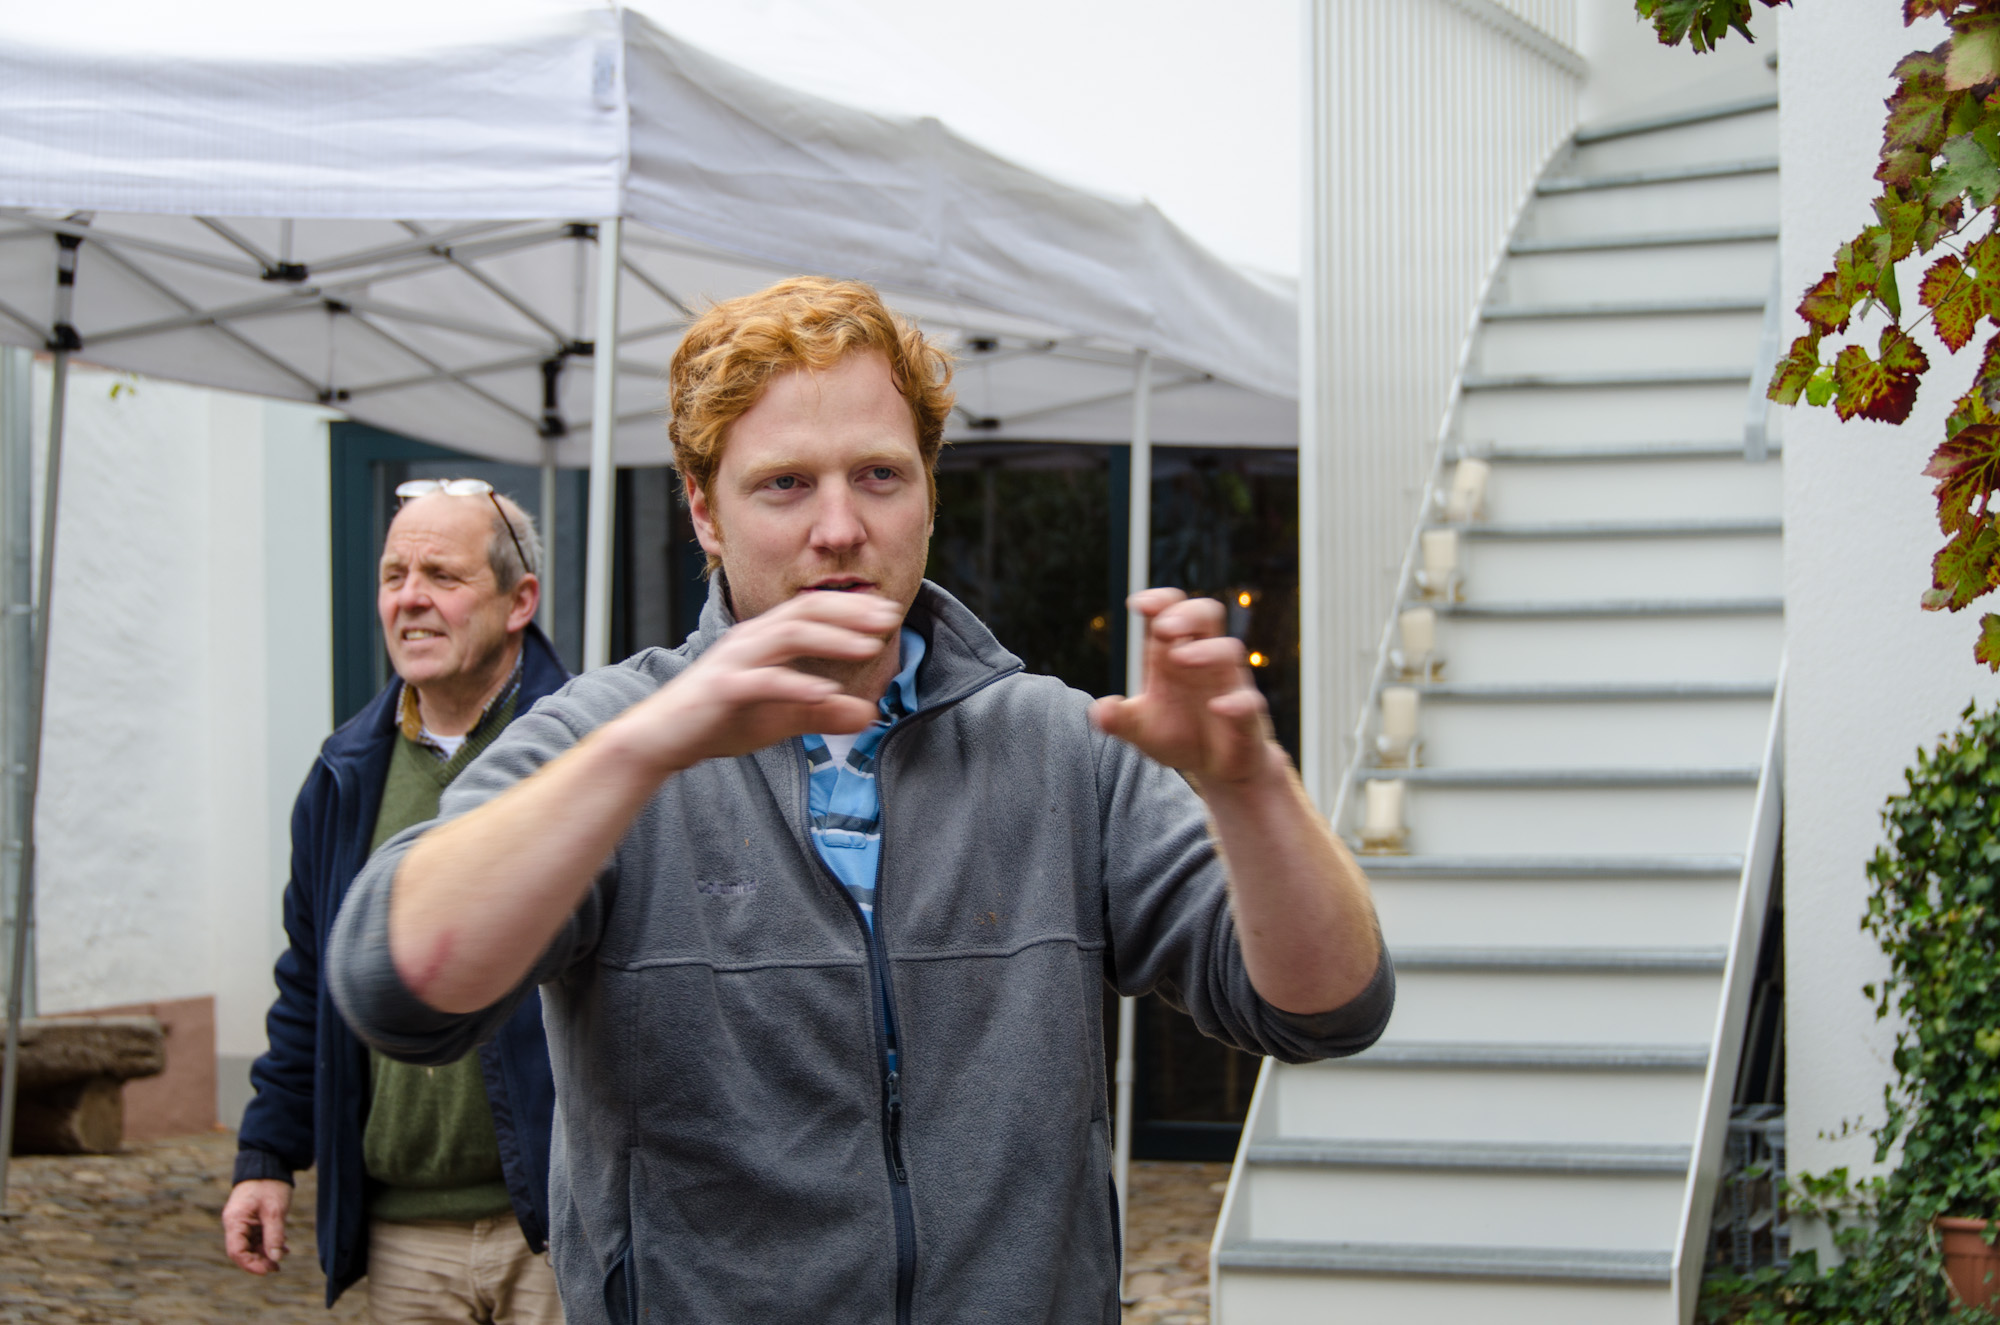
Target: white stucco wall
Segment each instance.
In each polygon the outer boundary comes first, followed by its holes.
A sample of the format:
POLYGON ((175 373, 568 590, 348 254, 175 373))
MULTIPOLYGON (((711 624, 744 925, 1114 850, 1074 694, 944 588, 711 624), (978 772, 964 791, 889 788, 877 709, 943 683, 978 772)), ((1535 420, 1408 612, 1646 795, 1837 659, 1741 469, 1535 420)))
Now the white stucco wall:
MULTIPOLYGON (((263 1044, 262 1017, 274 993, 270 967, 281 944, 280 899, 287 868, 289 804, 331 722, 329 492, 326 431, 318 410, 84 369, 73 375, 61 498, 42 793, 38 818, 38 986, 44 1012, 213 994, 225 1109, 245 1092, 234 1078, 263 1044)), ((44 364, 37 378, 37 441, 46 433, 49 376, 44 364)))
POLYGON ((1632 0, 1577 0, 1577 47, 1591 65, 1579 102, 1580 123, 1592 126, 1771 93, 1774 80, 1766 59, 1776 48, 1776 23, 1772 12, 1756 5, 1750 26, 1757 39, 1753 46, 1734 34, 1714 50, 1697 56, 1687 45, 1672 49, 1659 44, 1651 23, 1636 18, 1632 0))
MULTIPOLYGON (((1857 929, 1867 892, 1862 866, 1882 838, 1878 813, 1916 752, 1954 725, 1966 702, 2000 699, 2000 681, 1971 659, 1979 611, 2000 608, 1991 598, 1957 616, 1919 611, 1918 596, 1929 585, 1929 562, 1940 542, 1925 467, 1951 403, 1969 379, 1975 347, 1954 358, 1927 338, 1935 370, 1910 421, 1902 427, 1837 421, 1830 410, 1794 409, 1785 423, 1786 602, 1789 664, 1786 813, 1788 1133, 1794 1167, 1816 1173, 1840 1165, 1867 1172, 1873 1156, 1864 1128, 1839 1135, 1844 1121, 1878 1122, 1892 1039, 1859 991, 1884 970, 1879 950, 1857 929)), ((1780 25, 1784 289, 1795 298, 1827 268, 1833 249, 1867 224, 1890 69, 1903 54, 1941 41, 1938 28, 1904 29, 1896 5, 1814 4, 1783 14, 1780 25)), ((1900 271, 1901 287, 1914 292, 1922 267, 1911 263, 1900 271)), ((1879 321, 1866 332, 1871 349, 1879 321)))

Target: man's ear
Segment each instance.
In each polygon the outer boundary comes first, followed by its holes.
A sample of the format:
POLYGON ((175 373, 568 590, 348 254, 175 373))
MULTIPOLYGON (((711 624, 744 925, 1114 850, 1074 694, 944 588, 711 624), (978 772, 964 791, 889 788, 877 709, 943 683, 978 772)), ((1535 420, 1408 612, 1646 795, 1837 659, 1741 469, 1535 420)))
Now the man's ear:
POLYGON ((540 594, 538 577, 532 574, 523 575, 509 595, 510 602, 506 625, 507 632, 511 634, 524 630, 534 618, 539 605, 540 594))
POLYGON ((706 495, 692 476, 683 475, 684 490, 690 515, 700 546, 710 556, 720 557, 723 550, 722 532, 706 495))

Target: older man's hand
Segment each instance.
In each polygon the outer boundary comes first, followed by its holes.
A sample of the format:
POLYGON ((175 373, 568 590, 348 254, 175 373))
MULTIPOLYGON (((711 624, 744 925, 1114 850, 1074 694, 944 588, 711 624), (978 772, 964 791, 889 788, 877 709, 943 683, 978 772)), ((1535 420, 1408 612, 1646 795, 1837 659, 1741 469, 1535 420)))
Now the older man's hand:
POLYGON ((220 1217, 225 1235, 225 1251, 231 1261, 252 1274, 262 1275, 277 1271, 286 1253, 286 1221, 293 1192, 291 1184, 276 1179, 249 1179, 234 1185, 220 1217))
POLYGON ((1141 616, 1146 628, 1142 687, 1134 697, 1109 696, 1096 702, 1092 715, 1102 731, 1127 741, 1158 762, 1182 770, 1205 783, 1240 783, 1271 775, 1276 769, 1267 704, 1247 668, 1244 644, 1224 633, 1225 608, 1214 599, 1189 599, 1180 589, 1154 588, 1132 596, 1127 605, 1141 616))

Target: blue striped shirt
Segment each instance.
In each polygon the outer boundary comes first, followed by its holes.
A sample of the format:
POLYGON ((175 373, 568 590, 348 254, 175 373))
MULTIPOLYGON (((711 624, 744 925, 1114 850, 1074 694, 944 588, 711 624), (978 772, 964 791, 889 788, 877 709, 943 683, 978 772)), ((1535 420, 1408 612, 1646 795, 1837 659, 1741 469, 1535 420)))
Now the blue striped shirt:
POLYGON ((875 772, 875 753, 892 724, 917 709, 916 674, 927 647, 921 636, 907 627, 900 631, 900 667, 879 704, 884 718, 856 736, 844 759, 837 757, 822 735, 803 736, 809 772, 809 815, 812 840, 822 860, 853 897, 872 933, 877 873, 881 843, 880 827, 881 807, 875 772))

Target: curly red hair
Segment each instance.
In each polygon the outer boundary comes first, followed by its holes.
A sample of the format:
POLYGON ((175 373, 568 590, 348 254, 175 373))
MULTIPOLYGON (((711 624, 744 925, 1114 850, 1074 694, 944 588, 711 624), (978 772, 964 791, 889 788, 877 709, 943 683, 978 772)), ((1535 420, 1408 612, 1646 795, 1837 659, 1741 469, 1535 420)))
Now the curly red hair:
POLYGON ((711 500, 730 425, 753 407, 774 378, 797 367, 821 372, 851 353, 880 352, 887 358, 894 384, 909 406, 933 508, 936 502, 935 468, 952 402, 952 357, 886 306, 871 285, 803 275, 783 280, 761 291, 712 305, 690 325, 671 361, 668 377, 669 437, 680 474, 711 500))

